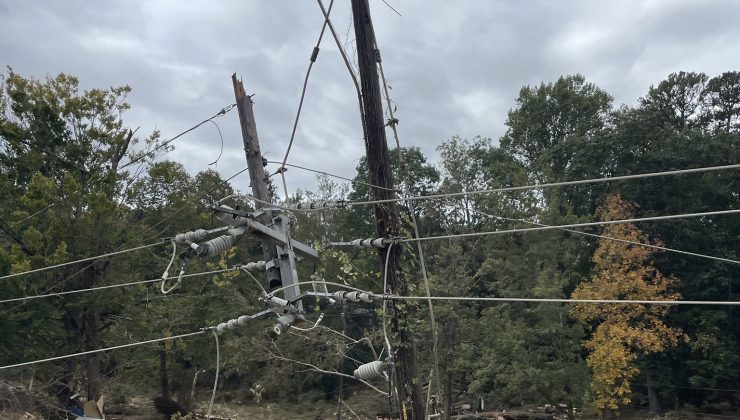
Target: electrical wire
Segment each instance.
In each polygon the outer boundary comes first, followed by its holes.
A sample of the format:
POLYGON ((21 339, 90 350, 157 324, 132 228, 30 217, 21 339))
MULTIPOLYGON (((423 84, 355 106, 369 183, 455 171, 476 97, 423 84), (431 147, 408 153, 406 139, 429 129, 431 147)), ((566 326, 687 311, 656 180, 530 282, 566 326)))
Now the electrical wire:
POLYGON ((324 318, 324 314, 322 313, 321 313, 317 320, 311 327, 305 328, 304 328, 293 326, 290 328, 300 331, 304 332, 311 331, 315 329, 319 326, 321 322, 324 318))
POLYGON ((721 306, 740 306, 740 301, 707 301, 685 300, 651 300, 609 299, 581 299, 559 298, 526 298, 492 297, 458 296, 409 296, 387 295, 374 294, 373 298, 395 300, 407 300, 411 301, 429 299, 440 301, 503 302, 556 303, 581 304, 642 304, 665 305, 698 305, 721 306))
MULTIPOLYGON (((0 300, 0 304, 5 303, 38 299, 52 297, 57 297, 66 295, 82 293, 131 286, 159 282, 163 280, 161 276, 159 278, 102 286, 51 293, 26 296, 2 300, 0 300)), ((213 274, 217 274, 237 270, 240 268, 230 268, 226 269, 216 270, 211 271, 186 274, 181 277, 184 278, 203 276, 213 274)), ((167 277, 167 280, 176 279, 180 276, 167 277)))
POLYGON ((328 25, 333 38, 345 65, 349 73, 355 89, 358 100, 358 110, 360 111, 362 131, 363 133, 363 139, 367 140, 367 130, 364 118, 364 108, 362 103, 362 99, 360 86, 356 76, 353 70, 346 52, 335 30, 327 11, 324 7, 322 0, 316 0, 328 25))
POLYGON ((0 280, 21 276, 27 275, 48 270, 59 268, 83 262, 101 259, 107 257, 131 252, 156 246, 160 246, 167 243, 165 242, 158 242, 132 248, 108 253, 96 256, 86 258, 53 265, 18 273, 15 273, 0 277, 0 280))
POLYGON ((319 174, 339 179, 353 183, 359 184, 375 188, 397 192, 401 192, 398 189, 388 188, 361 181, 322 171, 313 169, 306 167, 294 164, 282 163, 278 161, 273 161, 269 160, 266 162, 274 164, 280 164, 285 167, 292 167, 319 174))
POLYGON ((176 282, 168 288, 164 287, 167 285, 167 278, 165 277, 162 278, 162 282, 160 284, 160 290, 163 295, 167 295, 174 290, 181 284, 185 271, 186 264, 184 261, 179 272, 176 282))
POLYGON ((323 211, 327 209, 326 207, 316 208, 298 208, 281 205, 267 201, 259 199, 251 195, 247 194, 233 194, 223 198, 219 201, 225 200, 227 198, 236 197, 252 201, 256 203, 263 204, 272 208, 286 211, 299 212, 314 212, 323 211))
POLYGON ((671 388, 680 389, 703 390, 710 391, 733 392, 740 392, 740 389, 715 388, 701 387, 680 386, 672 385, 664 385, 654 384, 650 385, 646 384, 636 384, 634 385, 647 386, 652 386, 658 388, 671 388))
MULTIPOLYGON (((727 210, 670 215, 625 219, 572 224, 540 226, 531 228, 515 229, 481 232, 476 232, 435 236, 426 237, 401 239, 400 242, 409 242, 435 240, 446 239, 504 234, 521 233, 536 231, 553 230, 567 228, 596 226, 629 223, 687 218, 702 217, 716 215, 723 215, 740 213, 740 209, 727 210)), ((728 262, 733 262, 733 260, 725 260, 728 262)))
MULTIPOLYGON (((321 42, 327 26, 329 22, 329 16, 333 6, 334 0, 331 0, 327 11, 324 17, 324 21, 317 41, 313 49, 305 76, 300 97, 299 103, 291 133, 288 146, 283 159, 281 166, 284 167, 290 153, 294 140, 304 101, 308 83, 312 68, 318 56, 321 42)), ((286 187, 286 198, 286 202, 288 198, 288 193, 286 187)), ((283 170, 281 173, 284 182, 283 170)))
POLYGON ((382 0, 384 4, 394 12, 400 17, 402 17, 401 13, 399 12, 393 7, 385 0, 382 0))
POLYGON ((344 402, 344 399, 343 401, 340 395, 339 399, 340 403, 349 409, 350 412, 355 416, 357 420, 361 420, 361 419, 349 405, 344 402))
MULTIPOLYGON (((661 246, 645 243, 632 241, 579 231, 571 229, 563 228, 561 230, 576 234, 604 239, 639 246, 670 252, 697 257, 735 264, 740 264, 740 261, 731 259, 702 254, 661 246)), ((387 188, 369 183, 351 179, 338 175, 310 168, 292 164, 286 164, 287 167, 293 167, 343 180, 357 183, 374 188, 387 189, 387 188)), ((469 210, 487 217, 530 224, 538 226, 550 226, 524 219, 502 217, 490 214, 474 209, 469 210)), ((267 161, 271 163, 279 164, 281 162, 275 161, 267 161)), ((392 191, 400 192, 397 188, 392 191)), ((317 209, 311 210, 316 211, 317 209)))
MULTIPOLYGON (((248 167, 245 168, 237 172, 225 180, 221 180, 215 183, 204 193, 187 202, 180 207, 173 213, 163 219, 154 225, 147 228, 142 232, 142 235, 154 229, 163 223, 172 218, 187 208, 196 200, 202 199, 212 192, 221 185, 227 183, 248 170, 248 167)), ((92 266, 96 263, 93 262, 67 277, 45 289, 42 293, 44 294, 79 274, 92 266)), ((0 313, 0 316, 4 315, 19 308, 28 302, 24 301, 10 309, 0 313)), ((160 235, 156 234, 146 239, 150 240, 160 235)), ((123 247, 123 244, 119 249, 123 247)))
MULTIPOLYGON (((734 264, 740 264, 740 261, 731 259, 702 254, 686 251, 645 243, 633 241, 596 234, 574 230, 572 229, 563 228, 558 230, 560 230, 580 235, 587 236, 638 246, 664 251, 686 255, 734 264)), ((543 224, 531 221, 525 219, 511 218, 493 215, 474 209, 468 209, 476 213, 488 217, 501 220, 511 221, 525 223, 533 225, 545 227, 550 225, 543 224)))
MULTIPOLYGON (((387 348, 388 357, 392 357, 392 349, 389 338, 387 332, 386 321, 387 317, 387 313, 386 306, 387 300, 383 298, 383 314, 382 325, 384 338, 387 348)), ((384 269, 383 296, 387 296, 387 277, 390 255, 394 243, 390 243, 387 248, 384 269)))
POLYGON ((422 200, 440 199, 445 198, 504 192, 538 189, 565 186, 599 183, 657 177, 726 170, 740 169, 740 164, 727 165, 687 169, 628 175, 588 179, 529 185, 479 190, 464 192, 447 193, 379 200, 359 201, 354 201, 347 203, 350 205, 372 205, 393 202, 413 200, 413 201, 422 200))
POLYGON ((242 271, 246 273, 257 285, 260 289, 262 293, 262 296, 266 296, 267 294, 266 290, 264 288, 257 278, 249 272, 246 268, 242 267, 242 271))
POLYGON ((319 284, 324 284, 364 293, 373 294, 365 290, 361 289, 351 286, 345 284, 332 282, 322 280, 320 281, 310 280, 312 281, 307 281, 297 282, 290 285, 280 287, 272 290, 267 294, 267 298, 273 297, 277 293, 292 287, 297 286, 319 284))
MULTIPOLYGON (((552 183, 490 189, 453 193, 435 194, 419 196, 410 196, 377 200, 359 201, 347 201, 344 206, 371 205, 404 201, 413 201, 439 199, 491 193, 526 190, 537 189, 570 185, 576 185, 646 178, 673 175, 734 169, 740 168, 740 164, 729 165, 660 172, 621 176, 600 178, 552 183)), ((268 204, 275 208, 291 211, 311 212, 316 211, 323 211, 333 207, 325 207, 312 209, 308 208, 302 208, 300 209, 277 205, 258 199, 250 195, 242 194, 241 197, 263 204, 268 204)))
POLYGON ((369 294, 374 299, 405 300, 420 300, 429 299, 441 301, 479 301, 502 302, 521 302, 544 303, 564 303, 607 304, 651 304, 674 305, 711 305, 720 306, 724 305, 735 306, 740 305, 740 301, 708 301, 686 300, 654 300, 586 299, 550 298, 520 298, 498 297, 453 296, 407 296, 391 295, 384 293, 375 293, 360 289, 340 283, 311 281, 305 281, 296 283, 276 289, 270 292, 269 297, 275 293, 287 288, 299 285, 321 283, 369 294))
MULTIPOLYGON (((172 254, 170 259, 163 273, 162 277, 161 290, 162 294, 166 294, 170 291, 165 291, 165 285, 167 280, 169 276, 169 271, 173 264, 175 260, 177 253, 177 244, 173 239, 172 244, 172 254)), ((178 278, 178 284, 180 283, 181 277, 178 278)))
POLYGON ((216 128, 218 132, 220 139, 220 151, 218 157, 212 162, 207 165, 210 166, 217 164, 220 159, 221 159, 223 152, 224 146, 224 142, 222 133, 219 126, 215 121, 211 120, 210 121, 216 128))
POLYGON ((145 232, 151 231, 165 222, 171 219, 183 211, 188 208, 196 201, 204 198, 214 191, 219 187, 224 184, 226 184, 233 179, 247 171, 250 168, 246 167, 231 175, 228 179, 221 180, 213 184, 210 188, 200 195, 187 201, 173 213, 168 216, 152 226, 146 229, 145 232))
POLYGON ((215 340, 216 350, 216 370, 214 383, 213 388, 206 419, 211 419, 211 413, 216 393, 218 383, 220 364, 220 348, 218 335, 216 331, 212 330, 213 335, 215 340))
POLYGON ((9 365, 0 366, 0 370, 21 367, 41 363, 88 355, 120 349, 159 342, 199 335, 206 331, 200 331, 160 338, 115 346, 64 355, 9 365))
MULTIPOLYGON (((226 114, 234 108, 236 104, 232 104, 223 108, 213 116, 180 133, 156 147, 152 150, 128 162, 117 169, 117 173, 125 168, 142 160, 153 153, 184 135, 196 129, 207 122, 226 114)), ((12 229, 28 220, 29 220, 53 207, 55 205, 62 201, 61 199, 51 203, 45 207, 28 216, 20 221, 10 226, 8 229, 12 229)), ((108 173, 104 176, 99 176, 88 181, 82 188, 78 189, 75 193, 79 192, 88 187, 94 182, 98 181, 109 175, 108 173)))
MULTIPOLYGON (((397 125, 398 121, 395 117, 390 97, 388 84, 384 74, 382 59, 378 59, 377 64, 383 86, 389 118, 388 125, 391 127, 397 149, 400 169, 404 171, 404 180, 406 195, 410 195, 411 189, 411 176, 408 168, 404 163, 402 150, 398 134, 397 125)), ((432 301, 428 299, 428 304, 430 323, 432 333, 433 355, 433 365, 434 377, 437 387, 437 394, 441 396, 441 383, 439 373, 438 338, 438 330, 432 301)), ((422 243, 416 241, 416 246, 419 257, 420 266, 424 283, 426 295, 431 297, 431 288, 422 243)), ((416 215, 413 201, 409 200, 407 202, 412 224, 414 238, 420 237, 416 215)), ((376 40, 374 31, 370 31, 373 38, 372 40, 379 58, 380 56, 380 50, 376 40)), ((400 14, 387 3, 390 8, 400 14)))
MULTIPOLYGON (((688 301, 676 300, 672 301, 646 300, 612 300, 548 298, 520 298, 486 297, 442 296, 407 296, 389 295, 384 294, 372 294, 374 298, 393 300, 419 300, 430 299, 442 301, 470 301, 493 302, 520 302, 543 303, 563 303, 610 304, 647 304, 670 305, 709 305, 716 306, 721 305, 740 306, 740 301, 688 301)), ((206 329, 200 331, 121 345, 99 349, 25 362, 4 366, 0 366, 0 370, 26 366, 41 363, 103 352, 158 342, 198 335, 204 333, 206 329)), ((348 286, 339 284, 339 286, 354 289, 348 286)), ((303 283, 316 283, 312 281, 303 283)))
POLYGON ((120 167, 119 170, 123 169, 135 163, 140 160, 144 157, 153 153, 168 145, 179 138, 192 131, 198 128, 204 124, 224 115, 229 112, 236 107, 236 104, 230 104, 218 111, 217 113, 193 126, 162 143, 158 145, 151 151, 145 154, 140 157, 129 162, 120 167))

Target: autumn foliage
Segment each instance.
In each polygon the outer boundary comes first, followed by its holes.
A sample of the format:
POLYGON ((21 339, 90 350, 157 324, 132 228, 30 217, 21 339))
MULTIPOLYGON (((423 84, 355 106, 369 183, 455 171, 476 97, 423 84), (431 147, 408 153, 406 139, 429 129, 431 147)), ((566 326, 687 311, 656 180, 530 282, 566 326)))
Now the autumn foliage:
MULTIPOLYGON (((671 306, 651 304, 579 304, 570 313, 593 332, 585 344, 586 349, 590 352, 586 360, 592 371, 592 388, 595 394, 595 406, 600 409, 615 409, 630 402, 631 381, 639 372, 637 361, 641 355, 661 352, 668 346, 674 346, 683 335, 681 330, 668 326, 663 322, 671 306)), ((593 256, 594 274, 590 279, 579 284, 571 297, 578 299, 665 300, 678 300, 679 294, 673 291, 678 279, 662 275, 650 262, 655 249, 607 239, 601 239, 593 256)), ((599 218, 603 221, 634 218, 634 206, 622 200, 619 195, 611 195, 598 211, 599 218)), ((602 235, 607 237, 642 243, 649 243, 648 237, 632 224, 613 224, 606 227, 602 235)))

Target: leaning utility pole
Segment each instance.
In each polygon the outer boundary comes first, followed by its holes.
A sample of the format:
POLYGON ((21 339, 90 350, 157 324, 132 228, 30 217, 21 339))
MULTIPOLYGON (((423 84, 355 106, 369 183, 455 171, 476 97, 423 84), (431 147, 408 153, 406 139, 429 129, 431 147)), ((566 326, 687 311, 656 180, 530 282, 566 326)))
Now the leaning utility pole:
POLYGON ((296 252, 300 257, 318 260, 319 256, 315 249, 296 240, 291 240, 289 231, 291 223, 290 218, 272 206, 264 167, 266 163, 261 154, 251 98, 246 94, 242 82, 233 74, 232 79, 242 132, 251 185, 256 208, 255 213, 248 213, 222 205, 211 208, 221 220, 232 225, 236 230, 233 234, 238 234, 248 231, 261 239, 267 273, 268 285, 270 289, 282 286, 286 287, 283 294, 287 302, 280 303, 278 323, 273 330, 277 335, 287 330, 296 322, 301 322, 303 318, 300 288, 297 284, 298 280, 296 252))
MULTIPOLYGON (((270 207, 266 203, 271 202, 264 169, 265 163, 262 159, 251 97, 246 94, 242 81, 233 73, 232 79, 238 113, 240 122, 252 193, 254 197, 265 203, 255 202, 256 209, 270 207)), ((277 287, 282 284, 278 266, 268 270, 268 283, 270 288, 277 287)), ((278 257, 276 248, 263 242, 263 249, 265 261, 274 261, 278 257)), ((264 224, 269 224, 271 220, 271 214, 269 211, 260 217, 259 221, 264 224)))
MULTIPOLYGON (((351 0, 361 83, 361 88, 366 150, 369 174, 369 183, 383 188, 371 188, 374 200, 393 199, 393 182, 388 150, 377 67, 381 55, 374 45, 375 38, 367 0, 351 0)), ((415 420, 423 420, 425 408, 422 391, 416 372, 416 353, 408 326, 406 309, 402 305, 390 300, 388 304, 391 321, 391 331, 395 336, 394 349, 395 381, 403 417, 415 420)), ((397 207, 394 201, 374 205, 378 236, 384 238, 398 237, 400 231, 397 207)), ((402 295, 407 294, 407 285, 400 269, 401 246, 394 246, 388 256, 387 282, 390 293, 402 295)), ((379 249, 381 273, 385 269, 387 249, 379 249)))

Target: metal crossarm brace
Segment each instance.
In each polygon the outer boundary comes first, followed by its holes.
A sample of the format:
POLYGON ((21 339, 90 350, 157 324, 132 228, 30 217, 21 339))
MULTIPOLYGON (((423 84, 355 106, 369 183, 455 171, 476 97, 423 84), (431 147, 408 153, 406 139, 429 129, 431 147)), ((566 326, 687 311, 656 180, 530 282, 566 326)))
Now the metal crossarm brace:
MULTIPOLYGON (((261 238, 269 238, 279 243, 281 247, 285 247, 289 244, 287 238, 283 231, 274 229, 254 220, 254 214, 249 213, 224 206, 212 206, 210 210, 229 214, 243 218, 236 227, 245 227, 253 234, 261 238)), ((318 260, 319 256, 317 251, 311 247, 298 241, 291 239, 290 244, 294 250, 298 255, 318 260)), ((272 220, 276 220, 283 216, 278 216, 272 220)))

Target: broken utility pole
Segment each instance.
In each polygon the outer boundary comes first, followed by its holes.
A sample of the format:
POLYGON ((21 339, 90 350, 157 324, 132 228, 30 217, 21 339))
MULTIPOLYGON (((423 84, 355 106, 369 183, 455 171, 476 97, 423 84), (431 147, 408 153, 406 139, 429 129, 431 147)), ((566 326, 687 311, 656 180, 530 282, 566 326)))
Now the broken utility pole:
MULTIPOLYGON (((372 188, 374 200, 393 199, 393 182, 386 136, 377 66, 381 55, 373 43, 375 38, 367 0, 352 0, 352 9, 361 82, 361 88, 366 150, 369 174, 369 183, 383 188, 372 188)), ((395 380, 402 415, 404 419, 423 420, 425 409, 422 391, 416 372, 416 352, 408 326, 405 303, 390 301, 388 305, 391 322, 391 331, 395 336, 394 348, 395 380)), ((394 201, 374 205, 378 236, 385 238, 398 237, 400 232, 397 207, 394 201)), ((394 246, 389 254, 387 281, 389 290, 383 293, 403 295, 407 294, 407 284, 400 270, 400 262, 401 250, 400 246, 394 246)), ((385 266, 387 249, 379 249, 381 273, 385 266)))
MULTIPOLYGON (((264 202, 271 202, 264 169, 265 163, 262 157, 256 127, 251 97, 246 94, 242 81, 237 78, 236 74, 232 74, 232 79, 239 118, 240 122, 252 193, 254 197, 264 202)), ((282 284, 278 266, 268 270, 268 283, 270 288, 275 288, 282 284)), ((277 259, 277 249, 268 243, 263 242, 263 249, 265 261, 273 261, 277 259)), ((257 219, 264 224, 271 224, 271 212, 269 211, 257 219)), ((263 203, 255 202, 256 209, 270 207, 263 203)))

